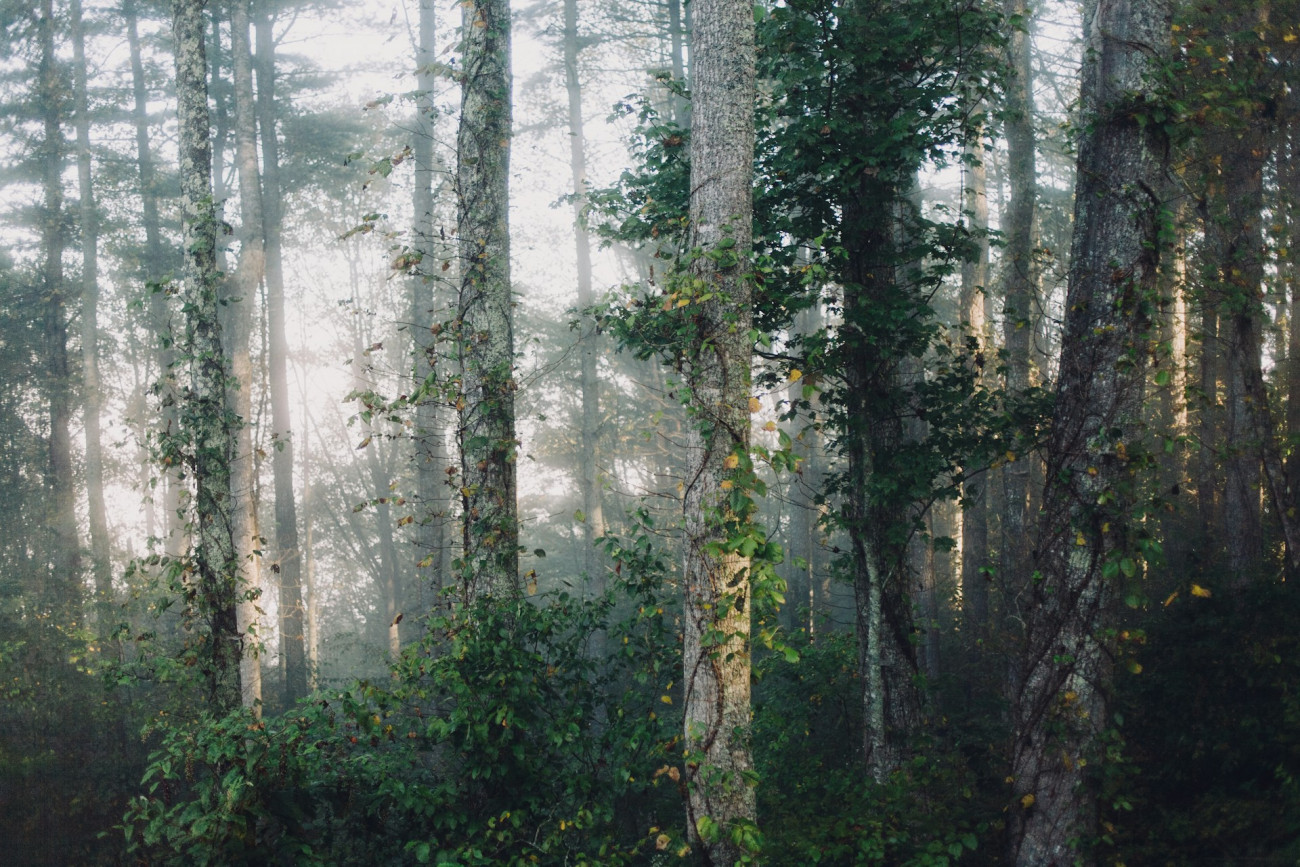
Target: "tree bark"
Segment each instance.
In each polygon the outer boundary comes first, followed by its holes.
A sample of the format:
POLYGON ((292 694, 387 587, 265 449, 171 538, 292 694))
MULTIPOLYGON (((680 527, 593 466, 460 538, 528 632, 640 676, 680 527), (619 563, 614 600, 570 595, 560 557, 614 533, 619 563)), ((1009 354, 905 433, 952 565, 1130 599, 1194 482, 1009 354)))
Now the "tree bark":
POLYGON ((182 408, 181 425, 192 452, 197 537, 192 556, 196 579, 196 605, 190 616, 208 627, 200 657, 209 706, 218 714, 240 707, 242 693, 240 680, 245 641, 236 616, 236 597, 243 592, 242 567, 235 547, 231 465, 236 452, 237 418, 227 410, 226 399, 227 364, 218 315, 217 223, 213 199, 207 71, 202 0, 172 0, 179 126, 182 246, 184 251, 186 328, 185 346, 191 382, 182 408))
POLYGON ((1143 458, 1142 400, 1148 324, 1144 311, 1155 293, 1160 251, 1166 147, 1157 125, 1138 122, 1152 95, 1153 73, 1170 48, 1170 7, 1162 0, 1101 0, 1085 14, 1085 62, 1081 93, 1085 134, 1080 141, 1073 238, 1060 372, 1048 453, 1047 482, 1036 564, 1042 577, 1027 586, 1024 630, 1011 691, 1013 803, 1009 807, 1009 861, 1025 867, 1069 864, 1081 857, 1076 844, 1091 833, 1095 810, 1084 772, 1097 732, 1109 722, 1106 700, 1110 663, 1104 630, 1117 576, 1136 573, 1136 527, 1132 518, 1143 458))
POLYGON ((734 513, 731 490, 749 461, 752 289, 748 272, 752 245, 752 183, 754 138, 755 52, 752 5, 738 0, 701 0, 695 17, 691 125, 691 248, 695 251, 688 279, 713 297, 693 303, 693 331, 686 355, 691 422, 687 435, 688 472, 684 496, 685 534, 683 684, 688 833, 699 842, 708 865, 734 865, 747 848, 734 838, 757 821, 750 743, 750 561, 726 544, 732 535, 752 529, 750 515, 734 513))
POLYGON ((275 561, 272 573, 278 573, 281 651, 284 662, 286 704, 291 704, 308 692, 304 642, 304 612, 302 592, 302 558, 299 546, 298 517, 293 478, 294 446, 287 367, 288 345, 286 330, 284 275, 282 259, 283 197, 280 178, 275 93, 276 74, 272 25, 264 0, 260 0, 255 18, 257 83, 257 110, 261 139, 266 298, 275 503, 275 561))
POLYGON ((508 0, 471 0, 463 5, 464 63, 461 122, 458 134, 458 242, 460 246, 461 276, 456 325, 460 374, 460 395, 458 399, 463 534, 462 597, 467 601, 487 596, 514 597, 522 594, 518 564, 514 352, 508 209, 509 162, 512 115, 510 61, 511 20, 508 0))

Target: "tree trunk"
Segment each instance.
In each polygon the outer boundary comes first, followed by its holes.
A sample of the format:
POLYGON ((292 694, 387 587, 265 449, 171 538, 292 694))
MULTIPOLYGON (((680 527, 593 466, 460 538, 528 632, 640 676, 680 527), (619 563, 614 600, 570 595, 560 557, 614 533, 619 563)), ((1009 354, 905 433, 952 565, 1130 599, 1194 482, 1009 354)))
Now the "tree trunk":
POLYGON ((416 57, 418 89, 414 143, 413 244, 422 264, 410 283, 412 332, 415 351, 415 377, 418 388, 431 390, 416 401, 414 438, 417 500, 421 512, 416 523, 416 545, 421 556, 420 565, 431 570, 429 583, 437 597, 446 585, 448 568, 448 520, 451 506, 446 471, 448 463, 443 412, 445 397, 439 387, 436 334, 434 312, 439 306, 435 288, 438 282, 435 218, 434 176, 439 168, 434 146, 437 111, 433 101, 436 21, 433 0, 421 0, 419 7, 420 41, 416 57))
POLYGON ((38 36, 40 59, 37 85, 44 129, 40 150, 43 194, 41 221, 43 324, 43 350, 50 431, 45 481, 49 496, 46 508, 48 574, 41 594, 43 603, 60 612, 60 624, 68 617, 76 619, 81 568, 71 443, 71 386, 67 344, 67 298, 62 258, 66 243, 63 228, 64 200, 61 175, 66 153, 62 129, 63 84, 55 53, 52 0, 41 0, 38 36))
MULTIPOLYGON (((161 425, 164 437, 176 436, 180 430, 176 376, 177 355, 174 348, 168 297, 161 285, 167 271, 162 242, 156 178, 149 135, 148 96, 144 74, 134 0, 125 0, 122 11, 126 19, 132 77, 133 107, 142 210, 141 214, 146 236, 144 275, 148 297, 148 321, 154 340, 159 373, 156 389, 159 399, 161 425)), ((164 463, 160 470, 164 517, 162 530, 164 552, 170 557, 177 557, 187 548, 180 496, 183 484, 174 465, 164 463)))
POLYGON ((202 0, 172 0, 179 126, 182 245, 185 268, 186 351, 189 358, 190 387, 180 423, 192 452, 197 542, 192 554, 197 577, 195 619, 209 626, 201 661, 208 702, 214 713, 224 713, 240 706, 242 694, 240 679, 244 640, 236 615, 236 597, 245 590, 234 538, 231 465, 236 452, 237 419, 228 412, 226 402, 227 365, 218 315, 217 225, 211 178, 212 165, 206 79, 207 68, 202 0))
POLYGON ((1075 863, 1077 842, 1091 834, 1095 808, 1083 770, 1099 730, 1109 723, 1106 700, 1111 655, 1106 647, 1107 611, 1119 576, 1135 574, 1139 560, 1131 509, 1138 498, 1142 457, 1142 401, 1148 325, 1143 312, 1156 289, 1162 214, 1166 147, 1157 125, 1138 122, 1148 103, 1153 74, 1170 49, 1170 9, 1162 0, 1100 0, 1086 15, 1085 62, 1081 93, 1085 133, 1080 142, 1073 237, 1057 402, 1052 425, 1037 566, 1042 577, 1027 588, 1024 630, 1012 690, 1012 793, 1008 825, 1009 861, 1025 867, 1075 863))
MULTIPOLYGON (((1006 242, 1003 253, 1002 280, 1004 303, 1003 319, 1007 399, 1014 400, 1025 393, 1031 384, 1031 357, 1037 310, 1037 280, 1034 256, 1037 188, 1033 116, 1034 112, 1029 8, 1025 0, 1003 0, 1004 15, 1020 19, 1020 27, 1013 27, 1008 36, 1006 60, 1013 73, 1007 85, 1005 134, 1007 139, 1007 172, 1011 195, 1002 221, 1006 242)), ((1012 606, 1002 616, 1016 615, 1014 600, 1019 600, 1030 573, 1029 500, 1032 457, 1025 447, 1009 458, 1002 471, 1004 486, 999 577, 1005 605, 1012 606)))
MULTIPOLYGON (((984 373, 993 357, 994 349, 990 332, 989 258, 986 150, 982 129, 967 146, 966 209, 977 248, 975 257, 963 263, 960 303, 960 313, 971 339, 976 340, 974 358, 978 385, 988 385, 984 373)), ((987 472, 962 482, 964 506, 961 522, 961 575, 960 580, 965 638, 969 647, 976 650, 987 636, 989 619, 989 577, 983 570, 988 566, 988 496, 989 476, 987 472)))
POLYGON ((235 164, 238 180, 241 218, 240 251, 233 279, 227 280, 222 334, 231 368, 226 393, 227 409, 236 423, 236 444, 231 466, 232 530, 243 585, 238 596, 237 615, 245 651, 241 661, 242 705, 259 713, 262 699, 258 597, 261 593, 261 543, 257 515, 255 452, 252 443, 252 403, 253 369, 250 349, 254 302, 265 273, 265 228, 257 148, 251 48, 249 40, 248 0, 230 0, 235 109, 235 164))
POLYGON ((461 278, 456 325, 461 381, 458 401, 463 531, 462 597, 467 601, 487 596, 510 597, 522 595, 518 561, 514 354, 508 211, 509 152, 511 135, 510 14, 508 0, 470 0, 463 5, 464 69, 461 122, 458 134, 458 242, 460 246, 461 278))
MULTIPOLYGON (((597 541, 605 533, 599 465, 600 397, 597 370, 597 337, 593 321, 584 315, 580 335, 581 422, 579 472, 583 506, 583 545, 582 568, 586 585, 596 596, 604 592, 604 574, 597 541)), ((578 63, 579 40, 578 31, 577 0, 564 0, 565 29, 564 38, 564 59, 570 143, 570 163, 574 193, 574 218, 577 261, 578 306, 581 313, 593 304, 590 242, 582 214, 587 189, 584 129, 578 63)))
POLYGON ((293 479, 294 445, 287 367, 288 346, 285 317, 285 299, 282 254, 283 200, 279 169, 279 148, 276 126, 274 41, 271 22, 263 0, 259 0, 255 23, 257 54, 257 109, 261 138, 265 268, 270 391, 275 502, 275 540, 276 560, 272 573, 278 573, 281 650, 285 673, 285 702, 290 704, 308 693, 304 643, 302 583, 302 559, 299 544, 298 519, 293 479))
POLYGON ((748 271, 751 257, 755 71, 754 21, 751 4, 737 0, 700 0, 695 20, 691 136, 690 249, 701 251, 690 264, 690 285, 705 287, 713 297, 690 304, 694 314, 685 376, 692 419, 687 435, 688 472, 684 496, 685 531, 683 684, 688 833, 699 842, 709 865, 733 865, 748 848, 736 840, 757 821, 750 744, 750 560, 726 545, 734 535, 753 531, 744 476, 749 459, 752 292, 748 271))
POLYGON ((70 0, 71 26, 74 56, 74 98, 83 264, 81 313, 82 377, 84 409, 85 467, 93 581, 95 585, 97 628, 104 635, 111 614, 112 582, 109 539, 104 494, 104 473, 100 418, 102 402, 98 344, 99 287, 98 282, 98 216, 93 192, 84 31, 81 0, 70 0))
POLYGON ((1271 120, 1249 116, 1247 130, 1223 136, 1216 143, 1216 164, 1222 166, 1222 174, 1209 181, 1206 199, 1207 280, 1211 283, 1225 342, 1225 440, 1230 450, 1225 465, 1223 523, 1228 545, 1228 565, 1233 586, 1244 587, 1260 564, 1264 549, 1260 496, 1261 468, 1268 493, 1283 532, 1288 568, 1294 573, 1300 566, 1300 527, 1290 509, 1291 497, 1274 432, 1270 400, 1262 375, 1263 260, 1264 168, 1271 156, 1271 120))

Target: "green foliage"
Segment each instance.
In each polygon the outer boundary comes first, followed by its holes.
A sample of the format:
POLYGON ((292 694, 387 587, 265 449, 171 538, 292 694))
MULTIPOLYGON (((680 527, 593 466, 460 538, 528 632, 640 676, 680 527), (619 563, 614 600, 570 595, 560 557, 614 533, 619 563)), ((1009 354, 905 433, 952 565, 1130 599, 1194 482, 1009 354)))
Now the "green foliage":
POLYGON ((976 824, 972 784, 959 759, 938 742, 927 742, 907 766, 883 784, 873 783, 857 762, 854 746, 861 742, 861 692, 856 673, 857 649, 851 635, 828 633, 800 646, 797 665, 772 654, 759 663, 755 702, 755 760, 760 776, 775 783, 758 789, 766 843, 763 859, 776 864, 858 865, 874 864, 937 867, 956 863, 979 846, 984 827, 976 824))
POLYGON ((430 640, 409 650, 395 667, 391 685, 359 683, 345 691, 319 694, 284 715, 258 722, 244 712, 161 725, 163 739, 145 775, 146 792, 133 802, 122 827, 134 852, 163 864, 328 864, 421 863, 463 865, 628 863, 683 837, 654 816, 677 818, 676 717, 672 682, 680 665, 669 606, 658 597, 663 561, 644 535, 626 542, 608 538, 609 554, 629 576, 618 597, 583 603, 561 594, 538 606, 521 600, 485 600, 430 622, 430 640), (611 665, 603 670, 586 646, 599 633, 613 650, 611 665))

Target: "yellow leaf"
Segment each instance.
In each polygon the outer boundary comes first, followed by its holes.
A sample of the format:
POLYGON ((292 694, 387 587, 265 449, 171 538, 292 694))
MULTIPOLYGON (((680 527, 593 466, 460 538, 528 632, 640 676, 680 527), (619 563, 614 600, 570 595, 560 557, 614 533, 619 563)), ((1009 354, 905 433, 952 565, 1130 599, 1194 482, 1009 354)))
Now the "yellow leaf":
POLYGON ((1035 803, 1036 799, 1033 794, 1025 794, 1020 800, 1022 808, 1027 809, 1031 807, 1035 803))
POLYGON ((759 412, 763 406, 759 398, 751 397, 748 402, 749 412, 754 413, 759 412))
POLYGON ((1209 598, 1213 595, 1210 590, 1201 586, 1196 584, 1192 584, 1191 589, 1191 593, 1194 597, 1203 598, 1209 598))
POLYGON ((663 851, 669 846, 671 839, 667 834, 660 834, 656 837, 655 844, 656 850, 663 851))
POLYGON ((527 591, 528 595, 536 595, 538 587, 536 581, 530 581, 527 586, 527 591))
POLYGON ((738 456, 734 454, 729 454, 724 461, 724 467, 727 469, 733 469, 737 467, 739 462, 738 456))
POLYGON ((788 381, 790 382, 794 382, 798 380, 802 377, 802 372, 797 369, 793 369, 789 372, 788 381))
POLYGON ((1006 459, 1008 463, 1012 463, 1016 460, 1016 456, 1015 452, 1008 450, 1005 454, 1006 459))
POLYGON ((768 432, 775 431, 777 427, 776 423, 773 421, 769 421, 763 426, 763 430, 768 432))
POLYGON ((1168 607, 1176 599, 1179 594, 1178 591, 1173 591, 1166 599, 1163 604, 1164 607, 1168 607))
POLYGON ((660 700, 663 703, 671 705, 673 701, 669 695, 663 695, 660 700))
POLYGON ((1293 32, 1291 32, 1284 35, 1283 41, 1287 43, 1293 43, 1300 39, 1300 36, 1293 32))
POLYGON ((1078 532, 1076 536, 1075 542, 1076 546, 1086 546, 1086 540, 1084 536, 1081 532, 1078 532))
POLYGON ((721 490, 726 491, 731 490, 734 486, 732 480, 723 480, 720 484, 721 490))

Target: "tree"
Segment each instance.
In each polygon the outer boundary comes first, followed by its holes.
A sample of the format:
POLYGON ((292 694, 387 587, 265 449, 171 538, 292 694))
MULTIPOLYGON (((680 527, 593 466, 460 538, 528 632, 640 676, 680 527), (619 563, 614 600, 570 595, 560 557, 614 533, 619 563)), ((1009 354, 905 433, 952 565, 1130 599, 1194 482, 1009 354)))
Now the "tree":
POLYGON ((1143 440, 1142 398, 1149 326, 1165 225, 1164 177, 1167 149, 1162 125, 1151 119, 1156 103, 1153 78, 1169 48, 1171 7, 1161 0, 1099 4, 1086 24, 1082 106, 1087 125, 1079 146, 1074 230, 1060 371, 1047 457, 1047 481, 1035 566, 1039 574, 1030 584, 1012 686, 1012 805, 1008 839, 1010 860, 1023 866, 1072 863, 1081 840, 1090 833, 1094 812, 1084 772, 1101 729, 1108 724, 1106 697, 1111 656, 1105 631, 1118 583, 1135 575, 1142 556, 1153 549, 1136 513, 1148 458, 1143 440))
POLYGON ((753 12, 749 3, 738 0, 702 0, 696 10, 693 41, 690 172, 690 263, 682 298, 693 307, 684 382, 689 395, 688 473, 684 499, 685 527, 683 680, 688 832, 700 839, 708 864, 730 865, 743 858, 756 817, 752 757, 749 744, 750 704, 751 552, 736 543, 753 534, 749 445, 752 347, 752 185, 754 144, 755 45, 753 12))
POLYGON ((510 12, 507 0, 476 0, 463 5, 463 83, 461 117, 457 140, 457 229, 461 273, 455 326, 460 378, 457 402, 461 456, 460 487, 464 525, 461 579, 464 601, 486 596, 513 597, 521 594, 518 561, 514 354, 508 213, 508 191, 511 127, 510 12))
POLYGON ((237 451, 238 417, 227 407, 228 369, 219 316, 220 279, 217 268, 217 223, 213 199, 203 0, 172 0, 179 127, 182 244, 184 252, 185 348, 190 379, 179 422, 188 447, 195 490, 194 513, 197 526, 193 550, 194 600, 188 615, 207 629, 194 637, 200 644, 196 649, 209 707, 220 712, 240 707, 244 694, 240 680, 246 640, 235 613, 239 596, 247 594, 235 531, 232 467, 237 451))
POLYGON ((276 68, 274 35, 265 0, 257 0, 254 21, 256 48, 257 99, 256 106, 262 158, 262 191, 268 352, 273 452, 275 539, 276 558, 271 571, 278 576, 281 650, 285 676, 285 699, 289 704, 306 694, 308 681, 304 639, 304 608, 302 594, 303 559, 299 544, 298 513, 293 482, 294 442, 287 367, 288 341, 286 333, 283 246, 284 197, 282 188, 275 94, 276 68))

